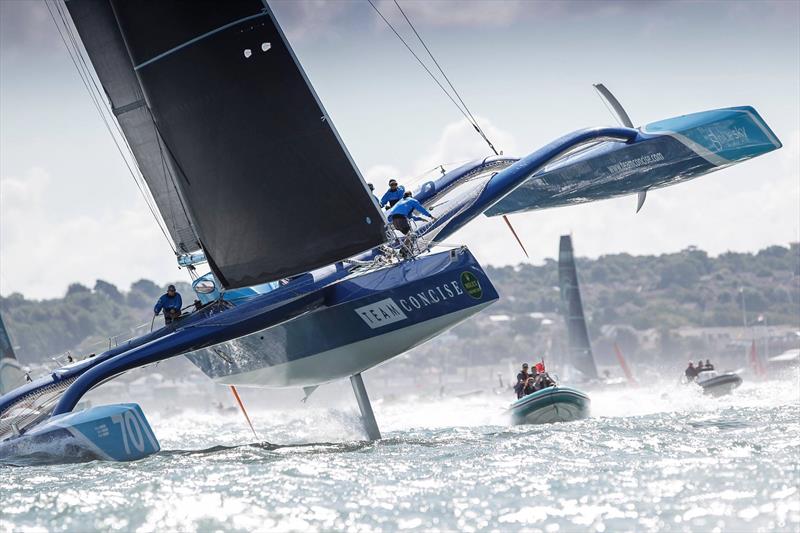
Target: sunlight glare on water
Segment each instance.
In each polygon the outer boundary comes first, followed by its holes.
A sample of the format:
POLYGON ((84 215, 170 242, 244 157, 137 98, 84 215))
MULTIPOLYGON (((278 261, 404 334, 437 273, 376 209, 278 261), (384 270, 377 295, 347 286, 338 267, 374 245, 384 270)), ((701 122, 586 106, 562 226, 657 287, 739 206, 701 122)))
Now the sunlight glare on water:
POLYGON ((509 426, 502 413, 510 398, 488 394, 463 398, 376 402, 375 409, 385 440, 366 444, 355 407, 335 409, 316 404, 284 411, 268 410, 251 413, 262 438, 285 446, 255 444, 238 413, 210 414, 189 410, 167 416, 147 413, 163 447, 161 454, 133 463, 94 462, 43 466, 0 466, 0 530, 35 528, 54 530, 120 529, 131 530, 279 530, 480 529, 561 531, 586 530, 797 530, 800 525, 800 467, 800 401, 796 376, 786 381, 747 382, 730 397, 704 398, 697 390, 668 383, 641 388, 590 392, 594 404, 591 420, 542 426, 509 426))

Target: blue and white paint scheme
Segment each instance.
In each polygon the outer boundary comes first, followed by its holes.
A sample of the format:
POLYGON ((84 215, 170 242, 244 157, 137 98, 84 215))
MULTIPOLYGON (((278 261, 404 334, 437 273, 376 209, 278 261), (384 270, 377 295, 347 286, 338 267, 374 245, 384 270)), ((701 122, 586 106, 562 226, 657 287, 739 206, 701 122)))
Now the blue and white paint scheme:
MULTIPOLYGON (((89 389, 122 372, 184 353, 211 378, 221 383, 265 387, 312 386, 360 373, 450 328, 498 299, 497 293, 471 253, 464 249, 416 257, 402 262, 380 264, 388 249, 377 249, 336 264, 288 279, 225 293, 217 293, 213 276, 201 279, 217 298, 175 323, 122 346, 63 369, 0 397, 0 413, 11 412, 16 406, 57 385, 61 390, 51 412, 56 415, 69 412, 89 389), (481 288, 480 299, 466 294, 460 276, 469 271, 481 288), (358 266, 373 261, 373 267, 358 266)), ((419 226, 417 236, 432 242, 448 237, 482 213, 497 214, 536 209, 631 194, 643 188, 671 185, 778 148, 778 141, 751 107, 694 114, 656 123, 641 130, 615 127, 585 129, 565 136, 522 159, 490 157, 463 166, 422 187, 416 197, 437 215, 436 221, 419 226)), ((0 438, 11 437, 10 428, 0 420, 0 438)))
MULTIPOLYGON (((465 246, 438 253, 435 247, 481 214, 492 216, 611 198, 675 184, 779 148, 781 144, 752 107, 720 109, 661 121, 642 127, 593 127, 572 132, 521 158, 499 156, 477 159, 424 184, 414 195, 436 218, 418 225, 411 236, 400 236, 392 229, 340 138, 268 5, 261 0, 243 0, 203 5, 165 2, 135 3, 88 0, 71 0, 66 6, 84 46, 71 51, 91 63, 105 93, 95 95, 116 120, 155 203, 180 265, 192 270, 204 260, 212 272, 194 281, 198 305, 171 324, 114 348, 63 367, 0 396, 0 443, 11 444, 41 432, 88 426, 106 414, 94 409, 72 419, 70 414, 86 392, 127 371, 183 354, 218 383, 263 387, 312 387, 349 376, 371 439, 380 437, 360 373, 444 332, 497 300, 499 296, 477 261, 465 246), (250 47, 255 42, 269 44, 256 53, 250 47)), ((122 460, 121 448, 100 447, 109 459, 122 460)), ((580 394, 559 387, 558 393, 576 399, 580 394)), ((136 416, 138 408, 119 406, 136 416)))
POLYGON ((160 450, 160 446, 140 407, 136 404, 116 404, 94 407, 86 410, 54 416, 43 423, 15 438, 0 442, 0 458, 12 457, 19 461, 31 456, 37 456, 40 461, 51 455, 55 460, 89 460, 94 459, 114 461, 134 461, 156 453, 160 450))
POLYGON ((624 143, 609 141, 592 144, 540 168, 514 190, 487 209, 486 214, 492 216, 574 204, 626 195, 676 184, 775 150, 783 146, 753 107, 743 106, 696 113, 655 122, 641 127, 633 138, 624 143))
MULTIPOLYGON (((317 385, 359 373, 406 351, 477 313, 498 299, 498 295, 490 281, 467 248, 453 250, 422 256, 369 272, 351 274, 317 292, 317 305, 298 316, 231 341, 193 352, 187 357, 210 377, 220 383, 250 386, 284 387, 317 385)), ((276 299, 294 291, 292 282, 270 293, 276 299)))
POLYGON ((516 425, 527 424, 538 424, 558 422, 567 422, 587 418, 590 414, 590 398, 582 392, 572 388, 552 386, 525 396, 512 403, 508 409, 507 413, 511 418, 512 423, 516 425))

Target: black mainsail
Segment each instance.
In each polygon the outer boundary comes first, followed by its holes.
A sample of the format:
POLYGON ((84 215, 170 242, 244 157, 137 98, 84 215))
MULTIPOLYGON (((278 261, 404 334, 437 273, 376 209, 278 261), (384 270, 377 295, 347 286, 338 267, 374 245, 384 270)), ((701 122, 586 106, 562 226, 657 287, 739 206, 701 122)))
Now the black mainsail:
POLYGON ((261 0, 213 1, 128 2, 121 0, 69 0, 68 10, 180 253, 202 248, 214 273, 228 289, 282 278, 323 266, 384 243, 384 218, 296 59, 271 10, 261 0))
POLYGON ((560 292, 568 337, 568 364, 576 370, 586 379, 597 379, 598 375, 591 347, 582 304, 572 244, 571 235, 564 235, 560 238, 558 267, 560 292))

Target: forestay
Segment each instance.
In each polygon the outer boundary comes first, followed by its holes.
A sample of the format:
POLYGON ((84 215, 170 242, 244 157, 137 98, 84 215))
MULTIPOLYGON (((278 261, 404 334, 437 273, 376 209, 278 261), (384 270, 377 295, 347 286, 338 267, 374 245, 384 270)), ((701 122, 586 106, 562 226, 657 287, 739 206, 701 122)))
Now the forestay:
MULTIPOLYGON (((141 167, 155 148, 169 175, 146 171, 151 191, 159 178, 179 193, 178 204, 189 216, 169 228, 173 236, 189 220, 216 276, 226 288, 242 287, 294 275, 340 260, 378 245, 385 240, 383 216, 291 50, 270 9, 259 0, 171 2, 143 2, 72 0, 67 4, 91 57, 120 118, 139 109, 152 120, 124 130, 132 144, 146 127, 156 125, 146 147, 135 153, 141 167), (112 94, 118 85, 129 86, 130 97, 113 101, 112 94), (127 51, 127 72, 121 65, 121 54, 113 52, 122 40, 127 51)), ((176 204, 170 200, 157 203, 166 220, 176 204)))

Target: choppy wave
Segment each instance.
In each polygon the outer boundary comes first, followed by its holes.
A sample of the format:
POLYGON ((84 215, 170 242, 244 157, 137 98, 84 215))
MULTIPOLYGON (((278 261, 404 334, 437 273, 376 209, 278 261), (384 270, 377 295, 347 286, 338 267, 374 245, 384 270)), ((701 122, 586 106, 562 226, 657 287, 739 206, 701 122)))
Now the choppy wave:
POLYGON ((431 400, 408 398, 374 405, 385 439, 377 443, 365 442, 356 408, 329 408, 320 403, 289 410, 254 410, 251 415, 260 437, 255 440, 238 413, 210 414, 191 409, 149 417, 164 451, 148 459, 128 464, 97 462, 16 468, 0 465, 0 529, 36 528, 74 530, 118 528, 152 530, 276 529, 281 530, 375 529, 626 530, 796 530, 800 525, 800 392, 796 377, 787 381, 747 382, 730 397, 706 398, 696 389, 668 382, 635 389, 591 392, 593 418, 576 423, 510 427, 502 412, 511 398, 492 394, 431 400))

